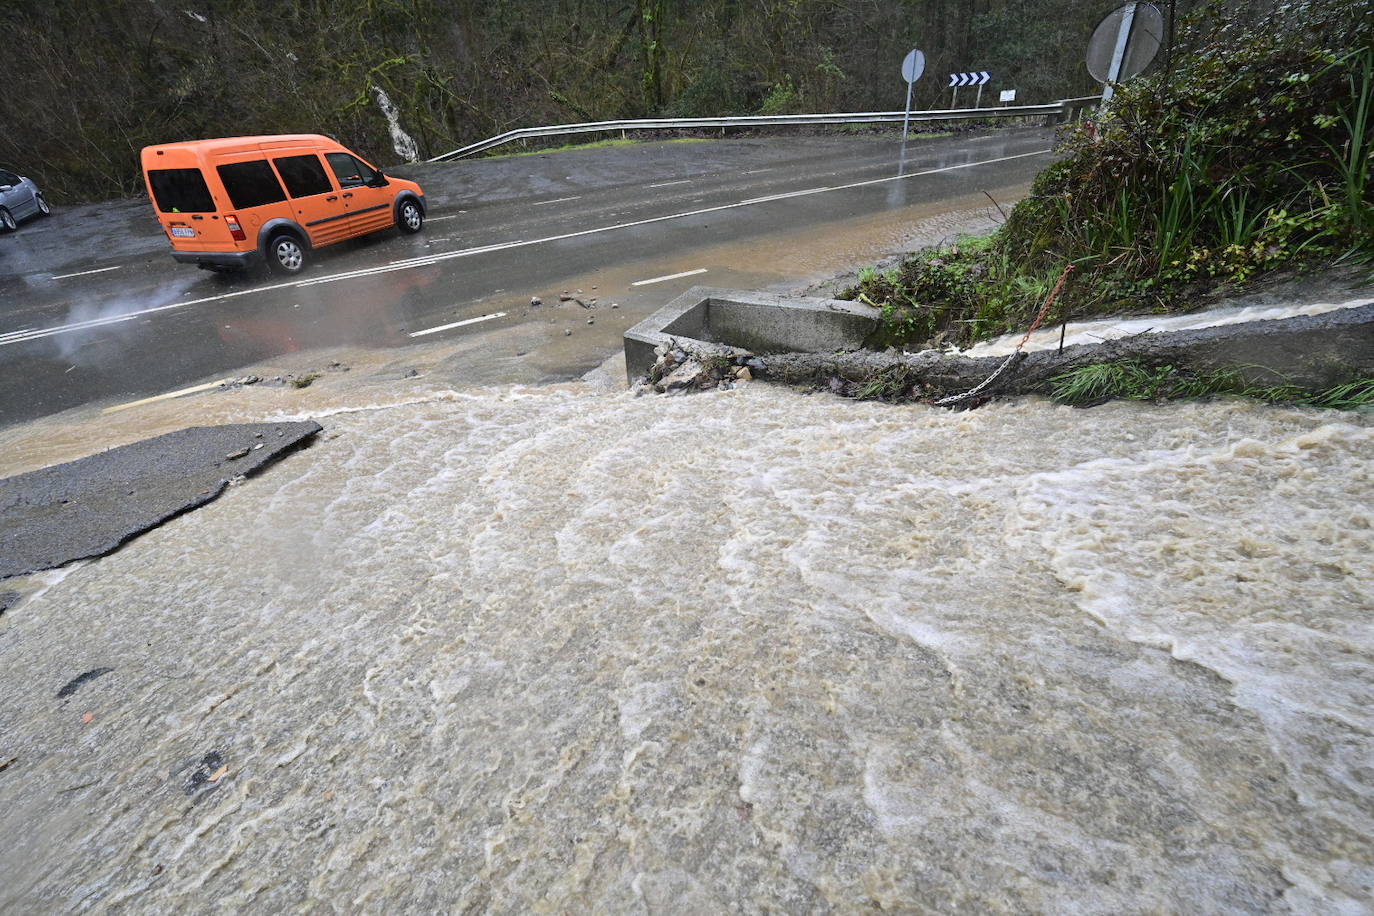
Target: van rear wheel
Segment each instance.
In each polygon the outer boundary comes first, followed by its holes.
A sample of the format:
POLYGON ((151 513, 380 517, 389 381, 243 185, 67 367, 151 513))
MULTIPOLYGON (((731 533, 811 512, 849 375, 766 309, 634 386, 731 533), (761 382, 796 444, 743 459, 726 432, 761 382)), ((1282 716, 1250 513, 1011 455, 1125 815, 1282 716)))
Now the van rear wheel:
POLYGON ((272 237, 267 246, 268 262, 273 271, 289 274, 299 274, 305 267, 307 258, 305 249, 296 237, 289 233, 281 233, 272 237))
POLYGON ((408 198, 399 206, 397 224, 402 233, 411 234, 419 232, 423 226, 424 218, 418 203, 408 198))

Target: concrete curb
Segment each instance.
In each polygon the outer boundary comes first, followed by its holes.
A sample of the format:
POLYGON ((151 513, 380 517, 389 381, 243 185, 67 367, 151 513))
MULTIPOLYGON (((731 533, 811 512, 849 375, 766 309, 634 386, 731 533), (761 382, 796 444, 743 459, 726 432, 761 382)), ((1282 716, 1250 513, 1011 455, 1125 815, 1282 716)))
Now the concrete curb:
POLYGON ((703 354, 744 349, 754 353, 807 352, 858 348, 879 327, 880 311, 871 307, 842 300, 782 296, 707 287, 693 287, 624 333, 627 378, 631 384, 648 373, 656 358, 654 349, 679 340, 692 342, 694 351, 703 354))
MULTIPOLYGON (((682 347, 697 357, 719 355, 736 358, 744 350, 758 357, 767 376, 790 383, 825 384, 828 378, 856 384, 885 373, 900 375, 907 390, 917 385, 939 394, 967 391, 991 376, 1007 357, 974 357, 930 351, 915 354, 862 350, 864 341, 879 327, 879 310, 838 300, 794 298, 700 287, 688 291, 625 333, 626 372, 632 384, 654 366, 656 346, 682 347)), ((1040 391, 1049 377, 1089 363, 1131 360, 1147 367, 1171 366, 1200 372, 1224 368, 1238 370, 1248 381, 1264 384, 1286 383, 1314 391, 1358 377, 1374 376, 1374 304, 1317 314, 1146 334, 1095 344, 1068 345, 1061 353, 1050 350, 1028 352, 1014 372, 988 390, 987 395, 1040 391)))

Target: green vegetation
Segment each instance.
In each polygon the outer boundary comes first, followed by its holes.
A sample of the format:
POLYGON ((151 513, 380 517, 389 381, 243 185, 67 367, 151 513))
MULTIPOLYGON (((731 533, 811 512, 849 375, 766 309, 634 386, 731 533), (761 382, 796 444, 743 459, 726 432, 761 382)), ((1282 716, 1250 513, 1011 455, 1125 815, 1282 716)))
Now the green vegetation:
POLYGON ((899 400, 908 395, 916 381, 915 373, 905 366, 899 364, 874 373, 854 386, 849 396, 859 400, 875 399, 880 400, 899 400))
POLYGON ((1171 366, 1145 367, 1133 362, 1090 364, 1075 369, 1050 379, 1050 396, 1063 403, 1082 405, 1108 399, 1154 400, 1199 398, 1222 394, 1238 394, 1248 389, 1244 377, 1235 369, 1221 369, 1197 374, 1180 371, 1171 366))
MULTIPOLYGON (((1077 272, 1048 317, 1048 322, 1128 311, 1186 309, 1208 291, 1242 285, 1267 272, 1347 259, 1368 263, 1374 258, 1374 208, 1368 176, 1374 131, 1374 0, 1306 0, 1274 5, 1209 3, 1183 22, 1173 66, 1123 86, 1101 124, 1075 126, 1063 136, 1062 158, 1038 176, 1030 195, 1014 208, 1007 223, 990 236, 963 240, 948 248, 917 253, 889 272, 865 274, 847 295, 882 308, 887 343, 911 346, 964 344, 1027 326, 1065 264, 1076 264, 1077 272)), ((1112 378, 1086 375, 1073 384, 1173 385, 1170 379, 1112 378)))
POLYGON ((386 167, 397 160, 375 92, 382 89, 398 108, 400 126, 416 140, 422 159, 522 126, 657 116, 715 116, 766 112, 895 110, 906 99, 898 63, 913 46, 926 51, 928 75, 917 84, 913 104, 920 109, 949 105, 943 74, 997 60, 991 90, 1015 87, 1020 101, 1041 102, 1092 91, 1080 54, 1103 8, 1073 0, 894 0, 844 4, 829 0, 384 0, 101 0, 8 0, 3 6, 6 89, 0 96, 0 164, 36 178, 54 200, 110 198, 141 190, 137 154, 144 145, 187 139, 262 133, 315 132, 328 134, 386 167))
POLYGON ((1128 361, 1092 364, 1079 367, 1050 379, 1047 392, 1055 400, 1065 404, 1088 405, 1111 399, 1122 399, 1147 401, 1202 398, 1223 395, 1237 395, 1271 402, 1323 408, 1366 411, 1374 409, 1374 378, 1361 378, 1315 393, 1291 384, 1258 385, 1248 381, 1245 372, 1238 368, 1225 368, 1193 373, 1170 366, 1149 367, 1128 361))

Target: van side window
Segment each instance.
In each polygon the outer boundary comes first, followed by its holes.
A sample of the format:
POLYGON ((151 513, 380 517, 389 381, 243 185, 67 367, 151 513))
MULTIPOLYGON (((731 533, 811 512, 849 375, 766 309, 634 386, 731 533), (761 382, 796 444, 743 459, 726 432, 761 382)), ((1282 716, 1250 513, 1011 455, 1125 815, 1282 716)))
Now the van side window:
POLYGON ((274 159, 273 161, 292 198, 300 198, 328 192, 333 188, 317 155, 301 155, 274 159))
POLYGON ((270 166, 264 159, 219 165, 217 170, 234 207, 238 209, 245 209, 283 201, 287 198, 270 166))
POLYGON ((341 188, 359 187, 375 181, 381 177, 379 172, 348 153, 327 153, 326 157, 339 180, 341 188))
POLYGON ((201 213, 214 212, 216 208, 201 171, 197 168, 148 170, 149 181, 158 210, 164 213, 201 213))
POLYGON ((0 170, 0 184, 7 185, 17 185, 20 180, 19 176, 13 173, 4 170, 0 170))

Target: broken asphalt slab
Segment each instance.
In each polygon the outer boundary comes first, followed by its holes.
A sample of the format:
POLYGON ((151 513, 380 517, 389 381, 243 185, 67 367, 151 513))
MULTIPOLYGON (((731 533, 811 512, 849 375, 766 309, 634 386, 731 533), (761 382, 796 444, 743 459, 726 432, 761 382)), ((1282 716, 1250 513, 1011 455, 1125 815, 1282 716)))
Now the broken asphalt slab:
POLYGON ((57 567, 74 560, 107 554, 128 540, 180 514, 215 499, 233 479, 254 474, 322 430, 313 420, 188 428, 65 463, 0 480, 0 579, 57 567))

